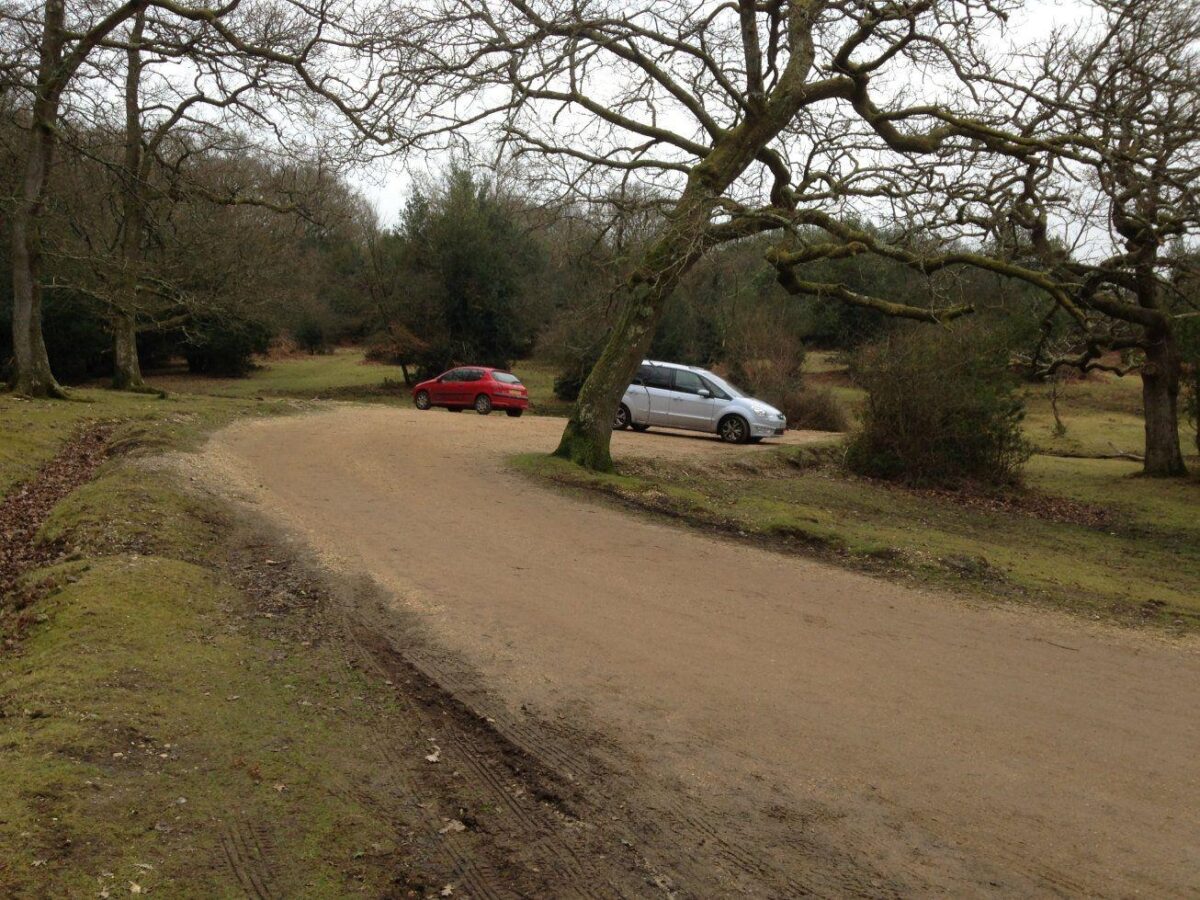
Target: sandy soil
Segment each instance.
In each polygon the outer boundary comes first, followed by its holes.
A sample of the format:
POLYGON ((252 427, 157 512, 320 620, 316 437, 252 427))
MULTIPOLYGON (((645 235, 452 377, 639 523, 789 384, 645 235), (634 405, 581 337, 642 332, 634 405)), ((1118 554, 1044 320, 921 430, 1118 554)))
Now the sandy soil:
MULTIPOLYGON (((679 529, 534 485, 505 467, 508 453, 551 449, 562 421, 341 406, 325 413, 237 425, 213 438, 202 463, 215 479, 304 538, 336 570, 370 574, 394 596, 396 618, 419 621, 426 641, 409 649, 422 666, 477 705, 532 756, 585 787, 594 804, 588 815, 632 823, 640 851, 664 873, 663 886, 691 896, 845 894, 1200 896, 1200 654, 1195 647, 1034 611, 986 607, 679 529)), ((759 452, 706 439, 650 433, 616 435, 614 454, 696 455, 759 452)))

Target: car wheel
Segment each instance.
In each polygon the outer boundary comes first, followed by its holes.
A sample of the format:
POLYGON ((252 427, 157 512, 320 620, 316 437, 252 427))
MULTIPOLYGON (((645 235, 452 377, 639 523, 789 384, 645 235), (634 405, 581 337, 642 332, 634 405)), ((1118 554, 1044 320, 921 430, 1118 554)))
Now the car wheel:
POLYGON ((522 416, 523 410, 519 408, 511 408, 506 410, 506 414, 510 417, 516 418, 522 416))
POLYGON ((647 424, 637 424, 635 423, 630 426, 633 431, 640 433, 646 432, 650 426, 647 424))
POLYGON ((614 417, 613 426, 613 430, 623 430, 629 427, 631 423, 631 418, 629 409, 624 404, 620 404, 614 417))
POLYGON ((481 415, 487 415, 492 411, 493 405, 490 397, 485 394, 480 394, 475 398, 474 407, 477 413, 481 415))
POLYGON ((422 410, 426 410, 430 409, 432 405, 430 396, 428 391, 422 390, 417 393, 414 397, 414 403, 417 409, 422 410))
POLYGON ((735 444, 744 444, 748 442, 751 436, 748 421, 738 415, 728 415, 719 422, 718 433, 722 441, 735 444))

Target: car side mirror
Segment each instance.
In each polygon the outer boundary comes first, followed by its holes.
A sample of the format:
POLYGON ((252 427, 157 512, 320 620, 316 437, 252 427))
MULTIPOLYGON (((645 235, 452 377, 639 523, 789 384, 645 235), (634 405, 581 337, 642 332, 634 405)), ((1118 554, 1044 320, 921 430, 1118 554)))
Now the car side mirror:
POLYGON ((698 396, 705 398, 709 398, 713 395, 711 393, 708 389, 702 388, 697 391, 698 396))

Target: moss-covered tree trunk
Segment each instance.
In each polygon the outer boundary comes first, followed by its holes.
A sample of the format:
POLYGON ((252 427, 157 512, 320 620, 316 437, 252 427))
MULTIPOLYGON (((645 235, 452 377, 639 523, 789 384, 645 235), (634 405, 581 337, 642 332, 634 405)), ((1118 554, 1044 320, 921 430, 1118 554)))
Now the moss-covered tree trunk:
POLYGON ((1179 399, 1182 370, 1180 355, 1168 328, 1150 330, 1145 349, 1146 359, 1141 371, 1145 430, 1144 474, 1155 477, 1172 477, 1186 474, 1179 435, 1179 399))
POLYGON ((620 289, 618 300, 619 313, 607 344, 585 381, 555 454, 586 468, 603 471, 611 470, 610 440, 614 417, 622 396, 650 345, 663 314, 666 301, 682 276, 698 258, 703 233, 712 204, 699 197, 685 195, 668 224, 645 254, 638 268, 620 289))

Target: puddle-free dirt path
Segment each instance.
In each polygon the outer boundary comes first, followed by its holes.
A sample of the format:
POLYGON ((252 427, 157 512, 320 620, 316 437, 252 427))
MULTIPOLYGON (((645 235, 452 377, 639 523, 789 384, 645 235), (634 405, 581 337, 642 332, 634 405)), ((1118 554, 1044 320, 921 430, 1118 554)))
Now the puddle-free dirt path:
MULTIPOLYGON (((507 454, 552 448, 561 420, 342 406, 326 413, 238 425, 214 437, 203 463, 220 480, 301 535, 337 569, 368 573, 394 594, 397 616, 420 622, 431 643, 413 651, 455 688, 478 675, 500 728, 590 793, 593 815, 633 822, 639 848, 684 894, 777 896, 860 893, 1193 895, 1200 890, 1200 655, 1195 648, 1028 610, 986 609, 808 561, 704 536, 535 486, 506 468, 507 454)), ((700 438, 617 434, 613 452, 696 455, 753 452, 700 438)))

